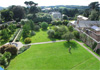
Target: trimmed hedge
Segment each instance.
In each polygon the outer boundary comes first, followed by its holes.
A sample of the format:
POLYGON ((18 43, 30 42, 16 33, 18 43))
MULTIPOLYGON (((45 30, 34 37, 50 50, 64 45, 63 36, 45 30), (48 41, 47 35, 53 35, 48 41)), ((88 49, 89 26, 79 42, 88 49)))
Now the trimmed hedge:
POLYGON ((13 36, 10 38, 9 42, 12 42, 18 33, 20 29, 17 29, 13 36))
POLYGON ((23 30, 21 30, 16 40, 17 43, 20 39, 22 35, 23 30))

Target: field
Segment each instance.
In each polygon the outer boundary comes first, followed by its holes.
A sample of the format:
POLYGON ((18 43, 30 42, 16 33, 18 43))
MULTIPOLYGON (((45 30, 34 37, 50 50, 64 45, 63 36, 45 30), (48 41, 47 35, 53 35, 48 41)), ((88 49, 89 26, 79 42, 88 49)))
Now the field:
MULTIPOLYGON (((59 40, 57 39, 52 38, 54 39, 52 39, 48 38, 47 30, 41 30, 40 28, 40 31, 36 32, 36 35, 31 37, 30 37, 32 41, 32 43, 43 42, 50 41, 59 40)), ((22 37, 20 41, 23 43, 24 43, 23 39, 22 37)))
POLYGON ((9 65, 8 70, 70 70, 68 69, 73 70, 98 70, 100 69, 99 66, 99 60, 97 59, 91 54, 77 43, 74 41, 69 42, 71 43, 66 42, 54 43, 49 44, 35 45, 31 46, 28 50, 21 54, 17 56, 13 59, 11 61, 9 65), (71 49, 71 53, 69 53, 69 46, 73 47, 71 49))

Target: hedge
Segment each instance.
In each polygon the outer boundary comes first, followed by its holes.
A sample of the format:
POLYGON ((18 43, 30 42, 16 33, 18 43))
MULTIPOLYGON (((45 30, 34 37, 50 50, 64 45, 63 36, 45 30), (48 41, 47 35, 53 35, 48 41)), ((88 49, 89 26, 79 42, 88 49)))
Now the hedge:
POLYGON ((20 39, 23 31, 24 30, 21 30, 16 40, 17 43, 20 39))
POLYGON ((17 29, 13 36, 10 38, 9 42, 12 42, 18 33, 20 29, 17 29))

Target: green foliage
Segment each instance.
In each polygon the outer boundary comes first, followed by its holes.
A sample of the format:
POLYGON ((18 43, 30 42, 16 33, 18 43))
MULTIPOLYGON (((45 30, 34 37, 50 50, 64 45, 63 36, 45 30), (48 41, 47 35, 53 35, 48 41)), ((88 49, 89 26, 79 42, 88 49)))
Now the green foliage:
POLYGON ((62 38, 60 37, 68 31, 68 30, 66 26, 56 26, 53 28, 55 32, 55 38, 62 38))
POLYGON ((34 20, 35 23, 42 22, 44 22, 51 23, 52 19, 50 15, 46 13, 38 13, 35 15, 37 15, 35 19, 34 20))
POLYGON ((79 39, 80 37, 80 33, 77 31, 73 31, 75 38, 79 39))
POLYGON ((2 53, 2 54, 6 52, 10 52, 12 55, 16 55, 18 50, 14 45, 2 45, 4 46, 0 47, 0 53, 2 53))
POLYGON ((42 29, 45 29, 43 30, 47 29, 48 25, 48 23, 44 22, 42 22, 41 25, 42 29))
POLYGON ((27 44, 31 43, 31 39, 29 38, 25 38, 24 43, 27 44))
POLYGON ((19 54, 20 54, 27 50, 30 46, 23 46, 23 47, 19 49, 19 54))
POLYGON ((55 31, 53 30, 48 30, 47 34, 48 34, 50 38, 54 38, 55 34, 55 31))
POLYGON ((73 32, 73 27, 72 26, 68 26, 69 31, 73 32))
POLYGON ((63 36, 62 34, 62 38, 68 41, 68 42, 74 38, 74 37, 73 33, 69 32, 65 33, 63 36))
POLYGON ((100 13, 95 10, 92 10, 90 16, 89 14, 89 19, 92 20, 97 21, 95 20, 99 20, 99 15, 98 14, 100 13))
POLYGON ((34 29, 35 31, 39 31, 40 30, 40 26, 39 25, 35 25, 34 29))
POLYGON ((7 40, 9 39, 9 35, 7 29, 3 29, 1 32, 2 36, 2 39, 7 40))
POLYGON ((5 20, 6 21, 11 21, 12 20, 14 15, 12 11, 6 10, 2 10, 1 13, 1 18, 5 20))
POLYGON ((31 19, 29 22, 31 30, 34 30, 35 25, 33 21, 31 19))
POLYGON ((29 36, 30 31, 28 30, 30 30, 30 26, 26 24, 23 26, 23 33, 22 34, 23 38, 25 38, 29 36))
POLYGON ((16 20, 18 22, 24 17, 25 13, 24 8, 21 6, 14 6, 12 9, 12 10, 14 14, 14 20, 16 20))
POLYGON ((11 53, 10 52, 6 52, 2 55, 8 59, 12 58, 11 57, 11 53))
POLYGON ((0 65, 7 66, 8 64, 7 58, 3 56, 1 57, 0 58, 0 65))
POLYGON ((36 33, 33 31, 31 31, 31 36, 34 36, 36 33))

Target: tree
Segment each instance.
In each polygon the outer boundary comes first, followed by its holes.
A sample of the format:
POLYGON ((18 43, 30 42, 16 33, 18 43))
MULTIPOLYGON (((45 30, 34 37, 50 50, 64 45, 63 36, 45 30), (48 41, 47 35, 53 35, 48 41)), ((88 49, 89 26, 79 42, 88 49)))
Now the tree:
POLYGON ((75 38, 79 39, 80 37, 80 33, 77 31, 73 31, 75 38))
POLYGON ((5 52, 3 56, 7 58, 8 59, 12 58, 11 57, 11 53, 9 52, 5 52))
POLYGON ((18 49, 13 45, 2 45, 4 46, 0 47, 0 53, 2 53, 2 54, 6 52, 10 52, 12 56, 13 55, 16 55, 18 51, 18 49))
POLYGON ((7 29, 3 29, 1 32, 2 36, 2 39, 7 40, 9 39, 9 35, 7 29))
POLYGON ((28 6, 30 4, 28 3, 30 2, 26 1, 23 3, 28 6))
POLYGON ((44 22, 42 22, 41 25, 42 29, 47 29, 48 25, 48 23, 44 22))
POLYGON ((35 31, 39 31, 40 30, 40 26, 38 25, 37 24, 34 28, 35 31))
POLYGON ((29 1, 29 5, 32 6, 34 4, 36 4, 32 1, 29 1))
POLYGON ((70 26, 68 27, 69 31, 73 32, 73 28, 74 27, 70 26))
POLYGON ((69 43, 70 41, 70 40, 74 38, 74 37, 73 33, 69 32, 65 33, 63 36, 62 34, 62 38, 68 41, 69 43))
POLYGON ((99 11, 99 2, 92 2, 89 4, 89 8, 94 10, 99 11))
POLYGON ((48 32, 47 33, 50 38, 54 38, 55 35, 55 31, 53 30, 48 30, 48 32))
POLYGON ((24 42, 26 43, 24 44, 28 44, 31 43, 31 39, 29 38, 25 38, 24 42))
POLYGON ((33 21, 31 20, 29 21, 31 30, 34 30, 35 25, 33 21))
POLYGON ((29 26, 30 28, 29 24, 25 24, 23 27, 23 33, 22 34, 23 38, 25 38, 29 36, 30 31, 28 30, 30 30, 29 26))
POLYGON ((12 11, 6 10, 2 10, 1 13, 1 18, 5 20, 6 21, 11 21, 12 20, 14 15, 12 11))
POLYGON ((89 14, 89 19, 91 20, 95 20, 93 21, 98 20, 99 20, 99 15, 98 14, 100 13, 95 10, 92 10, 90 16, 89 14))
POLYGON ((15 6, 12 11, 13 11, 14 15, 14 21, 15 19, 18 23, 23 17, 24 19, 25 12, 23 7, 21 6, 15 6))

